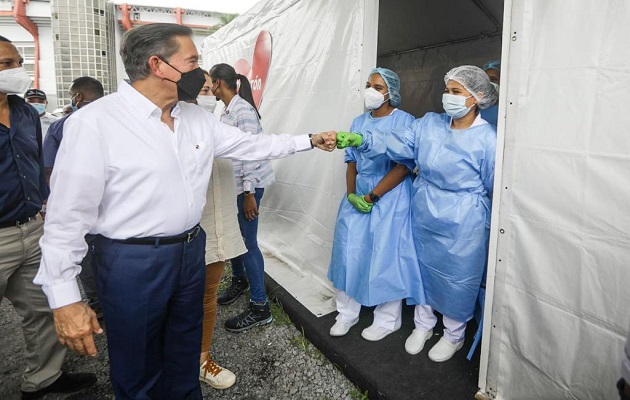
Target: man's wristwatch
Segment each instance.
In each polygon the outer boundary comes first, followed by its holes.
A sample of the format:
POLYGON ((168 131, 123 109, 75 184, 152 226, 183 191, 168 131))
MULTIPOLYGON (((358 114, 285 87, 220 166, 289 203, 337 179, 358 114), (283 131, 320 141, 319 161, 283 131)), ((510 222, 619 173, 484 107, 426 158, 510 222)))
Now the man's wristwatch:
POLYGON ((309 140, 310 140, 311 148, 314 148, 315 146, 312 139, 313 134, 308 134, 309 140))
POLYGON ((372 202, 373 203, 375 203, 379 201, 380 197, 372 192, 370 192, 369 191, 368 196, 372 202))

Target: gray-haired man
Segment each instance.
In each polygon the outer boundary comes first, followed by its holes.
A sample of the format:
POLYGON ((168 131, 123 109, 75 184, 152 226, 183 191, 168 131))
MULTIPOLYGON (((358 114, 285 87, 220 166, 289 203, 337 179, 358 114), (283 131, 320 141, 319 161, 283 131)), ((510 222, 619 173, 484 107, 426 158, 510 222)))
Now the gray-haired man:
POLYGON ((60 340, 74 350, 91 355, 96 354, 92 334, 101 331, 93 312, 81 302, 76 280, 78 264, 88 249, 83 238, 87 232, 96 235, 94 250, 99 291, 108 333, 111 381, 117 397, 128 399, 202 399, 198 379, 205 276, 204 248, 205 234, 199 225, 214 157, 250 160, 278 158, 317 146, 330 151, 336 146, 336 132, 308 136, 270 135, 251 135, 221 123, 211 114, 197 106, 182 101, 196 98, 206 79, 198 64, 198 52, 191 38, 192 32, 189 28, 173 24, 152 24, 136 28, 126 33, 121 45, 121 56, 131 83, 122 82, 118 92, 74 113, 67 121, 52 177, 45 233, 41 241, 43 256, 36 283, 42 284, 53 310, 60 340))

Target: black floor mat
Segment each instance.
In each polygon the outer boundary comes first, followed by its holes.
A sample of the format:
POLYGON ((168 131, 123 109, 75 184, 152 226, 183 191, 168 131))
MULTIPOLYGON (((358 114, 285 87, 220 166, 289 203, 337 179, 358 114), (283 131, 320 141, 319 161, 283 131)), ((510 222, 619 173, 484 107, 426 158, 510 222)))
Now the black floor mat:
POLYGON ((305 335, 332 363, 336 364, 353 383, 363 392, 367 390, 369 399, 405 400, 409 399, 444 400, 460 400, 473 399, 478 388, 477 384, 479 369, 479 347, 470 362, 466 357, 473 341, 473 336, 477 328, 474 322, 468 323, 465 345, 450 361, 436 364, 427 357, 428 350, 438 341, 443 329, 440 317, 435 332, 440 333, 429 340, 422 352, 414 356, 407 354, 404 349, 405 340, 413 329, 413 306, 403 306, 403 323, 401 329, 378 342, 368 342, 360 336, 362 330, 372 323, 372 308, 363 307, 359 323, 344 337, 330 337, 329 330, 335 321, 336 312, 317 318, 272 279, 266 275, 266 283, 268 291, 281 302, 285 311, 299 329, 303 329, 305 335))

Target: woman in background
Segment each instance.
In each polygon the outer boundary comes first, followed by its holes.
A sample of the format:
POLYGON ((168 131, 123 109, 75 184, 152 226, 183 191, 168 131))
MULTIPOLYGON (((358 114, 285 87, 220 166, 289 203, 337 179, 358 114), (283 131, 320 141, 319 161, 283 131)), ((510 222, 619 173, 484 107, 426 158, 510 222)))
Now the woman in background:
MULTIPOLYGON (((247 251, 238 227, 237 208, 233 200, 236 195, 236 189, 233 177, 233 170, 232 161, 227 159, 215 158, 210 182, 208 187, 206 204, 204 208, 200 224, 206 233, 206 248, 205 252, 206 274, 206 286, 204 296, 204 310, 203 331, 200 362, 200 381, 204 382, 216 389, 225 389, 230 387, 236 382, 236 376, 229 370, 218 365, 211 357, 211 348, 214 329, 216 324, 217 310, 217 292, 224 269, 226 260, 242 255, 247 251)), ((206 82, 197 99, 197 104, 208 111, 213 112, 216 105, 216 101, 210 90, 211 80, 206 73, 206 82)))
MULTIPOLYGON (((241 332, 256 326, 268 324, 273 320, 264 286, 264 260, 257 241, 259 207, 265 188, 275 181, 270 161, 258 161, 252 162, 234 161, 234 175, 236 180, 238 216, 239 227, 247 248, 247 253, 231 260, 232 268, 232 283, 228 289, 219 296, 218 303, 222 305, 232 303, 250 287, 250 300, 248 308, 238 315, 226 321, 225 328, 232 332, 241 332)), ((261 133, 260 115, 254 103, 250 84, 246 77, 236 73, 233 67, 227 64, 216 64, 209 71, 212 82, 212 93, 226 105, 220 116, 221 122, 237 127, 243 131, 253 134, 261 133)))

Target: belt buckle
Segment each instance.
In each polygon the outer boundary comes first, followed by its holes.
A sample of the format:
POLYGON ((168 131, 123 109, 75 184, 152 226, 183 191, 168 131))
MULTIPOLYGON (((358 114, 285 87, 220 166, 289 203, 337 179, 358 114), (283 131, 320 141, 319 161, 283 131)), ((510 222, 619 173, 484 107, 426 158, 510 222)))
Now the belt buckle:
POLYGON ((190 242, 197 236, 200 229, 200 227, 198 224, 192 231, 187 234, 186 242, 188 243, 190 242))

